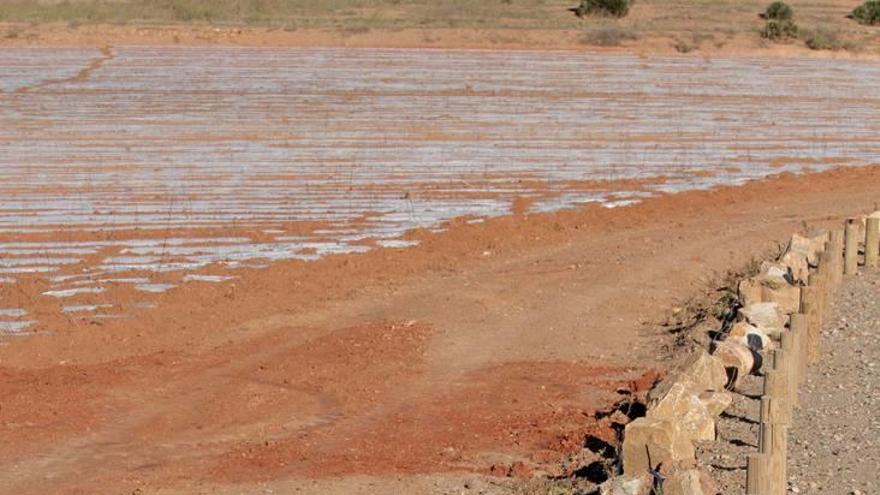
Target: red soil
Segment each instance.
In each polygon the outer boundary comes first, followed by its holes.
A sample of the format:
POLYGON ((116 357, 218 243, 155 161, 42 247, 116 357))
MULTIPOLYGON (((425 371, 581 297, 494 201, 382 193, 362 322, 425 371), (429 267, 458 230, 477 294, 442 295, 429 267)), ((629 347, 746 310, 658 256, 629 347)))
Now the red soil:
MULTIPOLYGON (((188 284, 158 297, 158 310, 142 310, 135 319, 88 325, 86 320, 56 320, 55 334, 15 339, 0 348, 0 492, 21 494, 156 491, 252 491, 260 487, 320 486, 323 493, 352 493, 353 487, 397 493, 417 475, 458 472, 525 475, 532 470, 560 471, 559 461, 580 447, 585 434, 610 435, 591 415, 619 398, 618 388, 644 389, 663 365, 661 347, 669 341, 653 323, 704 285, 716 272, 740 265, 799 230, 823 225, 876 206, 880 168, 868 167, 801 176, 785 175, 740 187, 658 197, 630 207, 608 209, 592 206, 550 214, 516 215, 474 224, 454 221, 445 233, 414 232, 421 245, 407 250, 377 250, 361 255, 333 256, 314 262, 284 262, 265 270, 241 270, 241 279, 225 284, 188 284), (379 476, 380 485, 368 485, 353 476, 379 476)), ((37 297, 26 284, 15 289, 25 297, 37 297)))

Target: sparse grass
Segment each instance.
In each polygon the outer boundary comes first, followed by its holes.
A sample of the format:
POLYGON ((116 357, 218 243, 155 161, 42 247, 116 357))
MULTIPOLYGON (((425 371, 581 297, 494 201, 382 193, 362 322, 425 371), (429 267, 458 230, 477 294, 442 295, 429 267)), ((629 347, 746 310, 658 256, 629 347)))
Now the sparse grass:
POLYGON ((857 51, 858 47, 852 42, 842 40, 838 32, 834 30, 824 27, 820 27, 809 32, 804 40, 807 47, 813 50, 832 50, 830 51, 844 50, 857 51))
POLYGON ((584 32, 579 41, 583 44, 596 46, 611 47, 621 46, 626 41, 630 41, 637 40, 639 37, 637 33, 631 30, 625 29, 618 26, 606 26, 595 29, 591 29, 584 32))
MULTIPOLYGON (((551 46, 553 38, 565 45, 572 41, 607 46, 629 41, 628 33, 638 33, 638 38, 650 44, 660 40, 675 39, 676 48, 683 52, 694 51, 702 46, 732 44, 758 36, 755 29, 756 12, 767 12, 767 0, 638 0, 630 7, 630 15, 622 19, 602 15, 578 18, 571 12, 582 0, 48 0, 0 0, 0 22, 16 23, 26 28, 19 38, 28 37, 27 28, 30 24, 56 23, 74 26, 101 23, 117 25, 158 25, 259 26, 288 31, 316 29, 336 31, 342 34, 423 29, 422 38, 439 40, 445 37, 428 31, 448 28, 490 30, 540 30, 535 36, 551 46), (716 39, 708 43, 694 39, 695 33, 713 33, 716 39), (617 28, 623 36, 616 40, 617 28), (552 31, 561 31, 557 39, 552 31)), ((842 0, 800 0, 795 4, 797 23, 803 26, 824 25, 839 32, 842 40, 861 40, 865 51, 880 53, 880 37, 861 25, 846 19, 856 3, 842 0)), ((785 16, 781 7, 774 17, 785 16)), ((525 40, 512 33, 512 39, 525 40)))
POLYGON ((673 42, 673 48, 678 52, 684 54, 689 53, 699 48, 699 43, 687 41, 679 38, 675 38, 673 42))
POLYGON ((759 274, 761 262, 766 259, 778 259, 783 251, 783 246, 779 245, 775 250, 753 257, 740 267, 723 272, 712 273, 705 281, 705 285, 701 291, 681 304, 660 326, 675 337, 671 348, 664 349, 667 354, 673 354, 676 349, 686 348, 695 344, 701 347, 708 345, 706 330, 717 329, 719 323, 724 324, 732 319, 738 304, 738 281, 759 274))
POLYGON ((293 25, 302 28, 348 28, 355 26, 376 29, 465 27, 474 28, 490 27, 501 28, 576 28, 579 22, 567 11, 567 0, 487 0, 483 1, 463 0, 104 0, 63 0, 56 2, 39 2, 32 0, 0 0, 0 21, 45 23, 50 22, 165 24, 192 24, 271 26, 284 28, 293 25))

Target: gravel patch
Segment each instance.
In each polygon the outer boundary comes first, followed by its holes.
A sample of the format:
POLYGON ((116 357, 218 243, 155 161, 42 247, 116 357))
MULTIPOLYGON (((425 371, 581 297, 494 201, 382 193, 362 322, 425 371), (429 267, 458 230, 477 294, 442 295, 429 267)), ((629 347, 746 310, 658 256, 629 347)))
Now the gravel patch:
POLYGON ((796 413, 789 438, 789 493, 873 494, 880 483, 880 417, 877 410, 880 402, 877 394, 880 389, 880 272, 873 270, 847 279, 838 293, 835 305, 823 331, 821 362, 812 367, 801 392, 803 408, 796 413))
POLYGON ((734 395, 733 403, 716 421, 717 438, 715 442, 704 442, 697 445, 697 457, 700 463, 711 475, 718 486, 718 493, 729 494, 745 493, 746 477, 746 464, 748 455, 757 451, 759 434, 760 398, 763 387, 763 376, 749 376, 742 379, 734 395))

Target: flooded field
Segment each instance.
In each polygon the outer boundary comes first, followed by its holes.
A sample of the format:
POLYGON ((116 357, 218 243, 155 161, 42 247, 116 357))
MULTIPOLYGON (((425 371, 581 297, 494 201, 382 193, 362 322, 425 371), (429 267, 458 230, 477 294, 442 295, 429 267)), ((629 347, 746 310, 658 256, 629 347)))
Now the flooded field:
POLYGON ((592 202, 613 208, 656 194, 734 184, 780 172, 876 163, 880 146, 880 99, 876 92, 880 63, 823 60, 660 58, 644 59, 630 55, 471 51, 128 47, 99 50, 62 48, 10 48, 0 54, 0 334, 19 335, 41 327, 31 308, 39 304, 15 289, 23 283, 40 286, 39 298, 54 300, 62 313, 100 318, 124 317, 134 307, 152 307, 151 297, 185 283, 215 283, 235 279, 235 270, 287 259, 313 260, 325 255, 410 246, 406 232, 415 228, 439 229, 445 220, 466 215, 474 222, 514 211, 546 211, 592 202), (124 305, 108 295, 118 286, 139 296, 124 305))

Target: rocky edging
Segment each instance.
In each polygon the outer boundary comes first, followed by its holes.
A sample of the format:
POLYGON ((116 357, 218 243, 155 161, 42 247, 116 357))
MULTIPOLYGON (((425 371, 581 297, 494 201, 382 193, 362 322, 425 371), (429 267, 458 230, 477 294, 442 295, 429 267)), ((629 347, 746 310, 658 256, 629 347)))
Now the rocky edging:
POLYGON ((747 468, 746 492, 750 495, 782 495, 786 489, 787 428, 797 403, 797 387, 804 379, 807 365, 819 358, 819 341, 823 314, 844 273, 852 273, 861 258, 866 265, 877 265, 878 238, 880 211, 847 221, 845 229, 819 233, 809 237, 794 234, 782 255, 775 261, 761 263, 759 274, 739 281, 737 299, 721 328, 712 332, 708 348, 699 348, 689 355, 649 393, 645 415, 626 424, 619 454, 623 472, 607 481, 599 488, 602 495, 713 495, 720 492, 708 470, 697 461, 695 443, 716 441, 716 420, 732 403, 745 376, 763 377, 763 392, 753 399, 761 401, 758 452, 741 461, 747 468))

